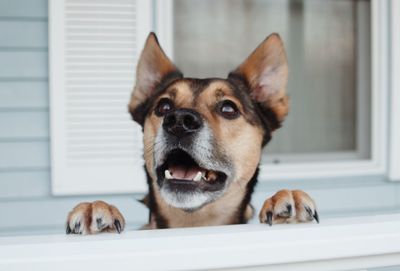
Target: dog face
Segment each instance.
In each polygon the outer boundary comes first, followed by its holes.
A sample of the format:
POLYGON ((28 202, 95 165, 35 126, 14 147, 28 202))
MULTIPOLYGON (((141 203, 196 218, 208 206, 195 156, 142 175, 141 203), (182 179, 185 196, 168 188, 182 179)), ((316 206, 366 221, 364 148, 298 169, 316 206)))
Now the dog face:
POLYGON ((228 191, 233 183, 245 186, 255 173, 260 160, 262 147, 270 140, 272 132, 279 127, 288 111, 288 99, 285 92, 287 80, 287 62, 282 42, 277 34, 270 35, 237 69, 230 73, 226 79, 214 78, 202 79, 184 78, 182 74, 163 52, 154 34, 150 34, 140 58, 137 68, 136 83, 129 106, 133 119, 142 125, 144 134, 144 155, 146 170, 150 177, 152 187, 168 205, 188 211, 194 211, 211 202, 215 201, 228 191))

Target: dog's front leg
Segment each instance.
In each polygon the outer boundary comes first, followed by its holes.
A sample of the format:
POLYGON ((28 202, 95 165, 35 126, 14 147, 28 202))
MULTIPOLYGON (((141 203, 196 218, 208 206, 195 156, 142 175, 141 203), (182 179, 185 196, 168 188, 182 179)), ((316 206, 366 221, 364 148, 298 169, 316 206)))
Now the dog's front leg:
POLYGON ((122 232, 125 226, 125 219, 117 208, 103 201, 95 201, 90 203, 88 202, 81 203, 75 206, 72 211, 70 211, 67 217, 66 226, 66 234, 93 234, 103 232, 122 232))
POLYGON ((280 190, 274 195, 266 200, 263 205, 259 214, 259 219, 261 223, 266 223, 270 225, 274 224, 291 223, 296 223, 309 222, 316 220, 319 224, 319 217, 317 211, 316 205, 314 201, 308 194, 303 191, 299 190, 280 190))

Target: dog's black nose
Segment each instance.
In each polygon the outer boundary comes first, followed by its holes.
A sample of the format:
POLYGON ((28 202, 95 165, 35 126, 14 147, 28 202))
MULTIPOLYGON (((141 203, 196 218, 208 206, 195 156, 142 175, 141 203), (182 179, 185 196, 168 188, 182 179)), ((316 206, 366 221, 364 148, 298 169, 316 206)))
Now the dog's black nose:
POLYGON ((203 123, 200 114, 195 111, 188 109, 178 109, 165 115, 163 123, 163 127, 165 131, 178 137, 182 137, 190 134, 195 132, 201 127, 203 123))

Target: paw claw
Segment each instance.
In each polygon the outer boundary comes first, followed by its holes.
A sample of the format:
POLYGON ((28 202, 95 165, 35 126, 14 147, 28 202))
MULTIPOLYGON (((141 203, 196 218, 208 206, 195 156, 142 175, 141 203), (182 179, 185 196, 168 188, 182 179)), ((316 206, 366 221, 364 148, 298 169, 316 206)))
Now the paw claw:
POLYGON ((313 216, 317 223, 319 224, 319 216, 316 210, 315 211, 315 212, 313 216))
POLYGON ((72 232, 72 231, 69 225, 67 225, 66 228, 66 234, 71 234, 72 232))
POLYGON ((269 211, 268 213, 267 211, 267 216, 266 223, 270 225, 271 227, 272 225, 273 213, 269 211))
POLYGON ((115 227, 118 233, 121 233, 122 229, 120 221, 119 221, 117 218, 114 222, 115 227))
POLYGON ((287 209, 288 216, 291 216, 292 214, 292 206, 288 204, 286 207, 287 209))

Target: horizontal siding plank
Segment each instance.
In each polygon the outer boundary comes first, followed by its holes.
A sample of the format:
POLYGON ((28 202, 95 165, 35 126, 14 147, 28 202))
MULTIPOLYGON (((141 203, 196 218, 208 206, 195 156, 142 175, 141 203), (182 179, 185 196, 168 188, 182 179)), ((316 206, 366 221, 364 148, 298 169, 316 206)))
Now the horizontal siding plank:
POLYGON ((0 143, 4 139, 27 139, 31 138, 40 139, 49 139, 49 129, 48 112, 31 112, 0 112, 0 143))
POLYGON ((24 21, 0 21, 0 51, 2 47, 13 48, 11 47, 24 48, 48 48, 47 23, 39 21, 38 22, 24 21))
POLYGON ((41 171, 13 172, 0 172, 0 201, 11 200, 22 200, 28 198, 42 198, 50 195, 50 172, 47 170, 43 170, 41 171))
POLYGON ((47 52, 6 52, 2 51, 4 52, 0 52, 0 79, 17 78, 47 78, 48 74, 47 52))
POLYGON ((118 196, 84 197, 65 197, 59 198, 49 197, 38 200, 14 201, 0 202, 0 213, 3 217, 0 221, 0 231, 9 230, 17 228, 26 228, 28 231, 30 227, 34 228, 43 227, 57 227, 60 234, 65 232, 64 226, 66 217, 69 211, 78 203, 86 201, 92 201, 100 199, 117 206, 126 219, 129 229, 133 225, 144 225, 148 219, 148 212, 147 208, 137 201, 130 195, 121 195, 118 196))
POLYGON ((19 81, 9 82, 0 82, 0 110, 6 108, 36 108, 43 109, 48 108, 49 99, 48 98, 48 82, 41 82, 29 81, 23 82, 19 81))
POLYGON ((0 142, 0 171, 7 171, 11 170, 14 171, 28 169, 38 169, 49 168, 50 163, 49 152, 49 141, 38 141, 36 142, 0 142))
POLYGON ((47 10, 47 0, 0 0, 0 17, 11 17, 34 18, 39 18, 46 19, 48 11, 47 10))

